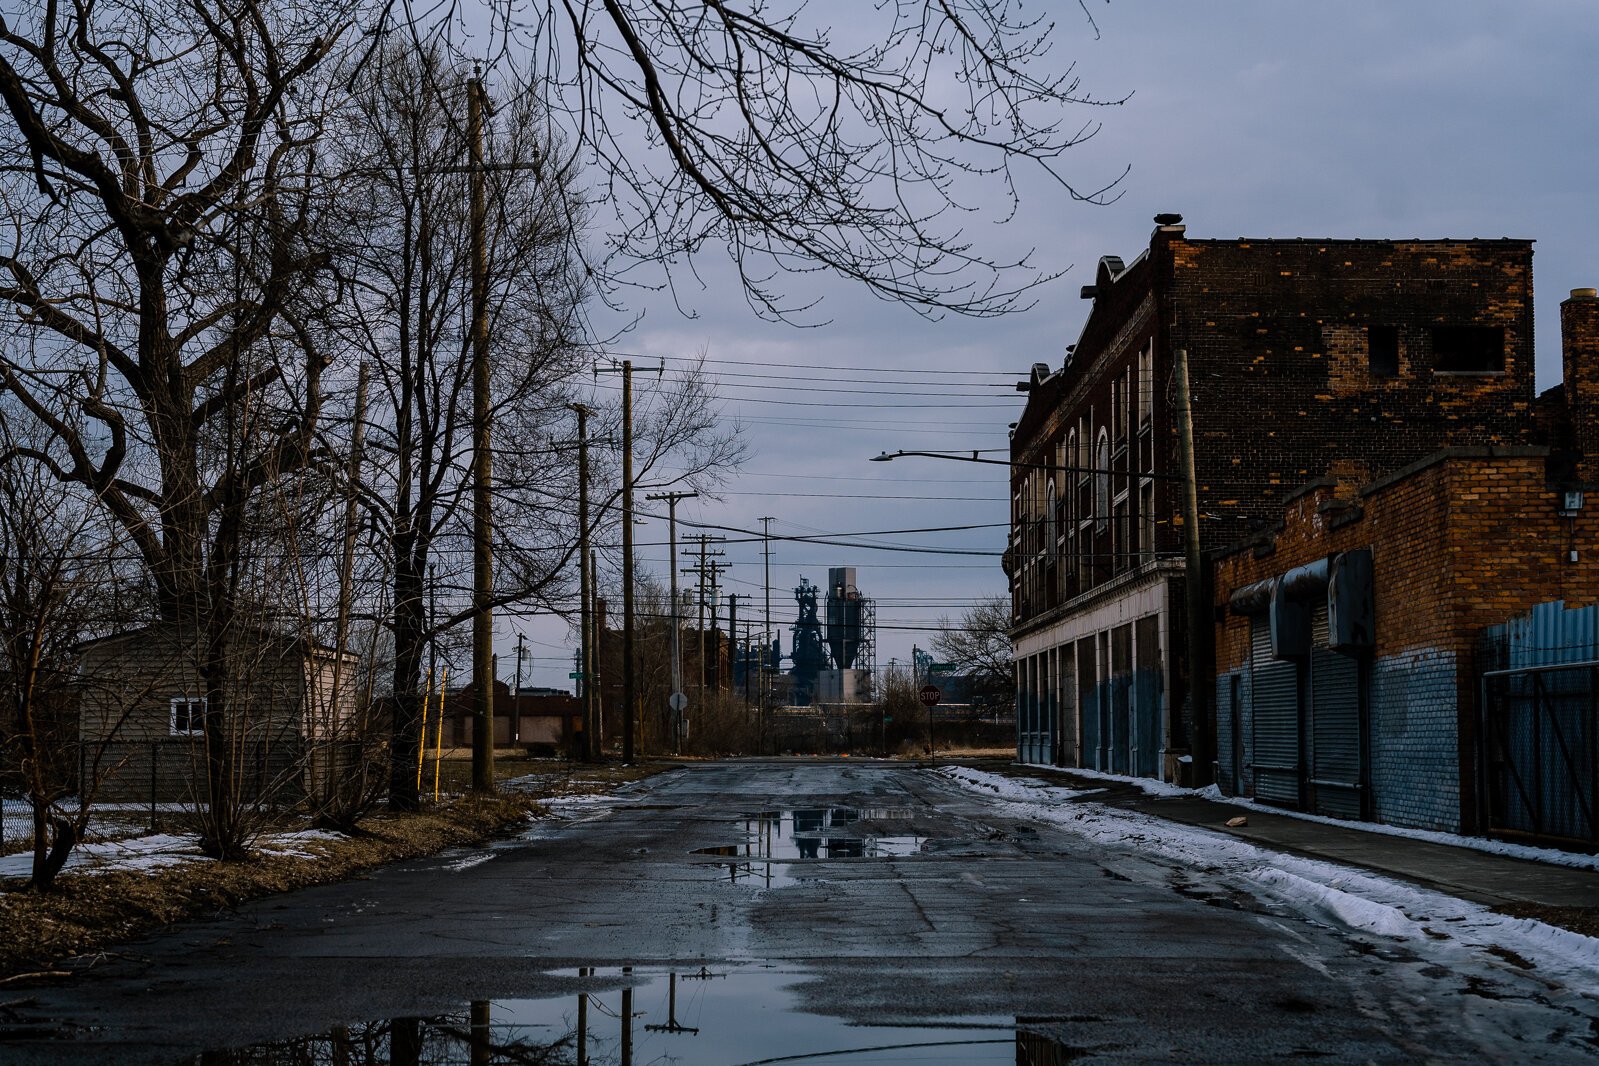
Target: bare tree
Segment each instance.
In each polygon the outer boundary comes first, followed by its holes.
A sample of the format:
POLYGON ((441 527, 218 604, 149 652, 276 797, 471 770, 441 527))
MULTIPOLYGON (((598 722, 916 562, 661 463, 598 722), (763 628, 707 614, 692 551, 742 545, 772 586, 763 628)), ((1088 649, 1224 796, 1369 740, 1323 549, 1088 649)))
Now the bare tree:
POLYGON ((0 639, 7 715, 0 736, 6 776, 18 782, 31 810, 33 853, 30 887, 47 890, 82 834, 82 825, 62 805, 77 789, 76 745, 71 733, 75 692, 72 649, 86 626, 88 604, 85 562, 77 553, 88 551, 85 509, 63 488, 38 476, 37 470, 0 464, 0 639))
MULTIPOLYGON (((0 778, 20 790, 30 810, 33 858, 29 887, 47 891, 88 828, 91 806, 104 779, 118 767, 106 764, 107 749, 134 702, 101 700, 107 714, 104 730, 89 740, 79 735, 79 696, 102 680, 80 673, 78 650, 85 637, 113 630, 145 609, 144 596, 122 560, 126 545, 117 528, 79 487, 59 483, 35 463, 0 463, 0 685, 5 707, 0 719, 0 778)), ((4 432, 6 405, 0 401, 0 432, 4 432)))
MULTIPOLYGON (((462 327, 471 311, 468 151, 461 124, 468 71, 446 61, 438 48, 393 46, 380 52, 359 74, 349 136, 341 137, 347 241, 341 265, 355 285, 345 329, 372 359, 376 385, 368 445, 374 459, 364 494, 385 536, 393 644, 393 753, 390 795, 397 807, 416 803, 414 765, 427 659, 440 634, 469 620, 471 463, 470 338, 462 327), (441 600, 443 611, 430 618, 429 598, 441 600)), ((524 89, 497 99, 486 129, 487 272, 493 379, 496 605, 566 612, 572 599, 572 557, 579 539, 571 501, 576 493, 570 456, 551 447, 552 438, 566 434, 567 405, 590 374, 593 349, 583 311, 590 282, 576 253, 583 216, 572 159, 559 151, 540 98, 524 89)), ((640 483, 668 468, 674 479, 721 467, 736 457, 736 445, 716 417, 707 378, 697 367, 664 384, 660 400, 638 418, 640 483)), ((595 437, 614 436, 614 409, 595 419, 595 437)), ((596 485, 615 468, 596 448, 596 485)))
MULTIPOLYGON (((343 331, 371 360, 376 378, 367 444, 374 458, 363 494, 382 531, 393 639, 393 749, 391 796, 403 808, 415 805, 414 763, 427 652, 439 623, 428 616, 429 582, 445 591, 446 627, 461 621, 455 590, 470 584, 468 526, 473 452, 470 337, 462 325, 471 315, 469 153, 461 121, 469 72, 446 62, 438 49, 394 44, 378 53, 353 76, 354 102, 338 156, 344 177, 341 213, 345 234, 338 266, 353 282, 352 298, 343 310, 343 331)), ((537 99, 527 92, 498 103, 486 125, 487 256, 496 450, 497 567, 505 601, 533 597, 560 572, 548 553, 570 540, 570 514, 532 491, 549 492, 567 477, 546 442, 565 415, 572 379, 582 364, 584 279, 569 229, 582 215, 573 199, 571 170, 545 165, 551 153, 537 99)))
POLYGON ((1003 595, 980 598, 956 623, 944 618, 940 619, 940 630, 931 640, 935 657, 953 663, 956 671, 970 678, 974 697, 990 703, 1009 703, 1013 697, 1013 655, 1010 637, 1011 607, 1009 599, 1003 595))
POLYGON ((324 372, 332 358, 307 324, 336 293, 328 283, 328 257, 314 237, 323 206, 316 153, 330 101, 323 68, 360 40, 368 9, 352 0, 306 5, 277 0, 190 0, 169 4, 124 0, 48 2, 0 20, 0 100, 10 121, 0 125, 0 199, 6 236, 0 251, 0 293, 11 343, 0 358, 0 387, 14 395, 49 440, 10 453, 39 463, 60 481, 84 486, 116 518, 153 576, 164 618, 194 627, 206 651, 208 783, 217 818, 205 835, 208 852, 237 855, 241 846, 225 811, 234 773, 224 739, 228 639, 241 533, 252 498, 266 484, 315 461, 324 372))
MULTIPOLYGON (((1019 196, 1014 167, 1027 163, 1063 199, 1101 203, 1113 195, 1121 175, 1082 184, 1068 175, 1062 155, 1098 131, 1094 110, 1106 104, 1083 90, 1073 66, 1052 54, 1061 37, 1048 4, 1024 11, 1021 0, 902 0, 848 5, 839 26, 827 26, 813 4, 698 0, 459 0, 430 9, 425 31, 444 37, 475 20, 493 24, 500 55, 540 89, 574 154, 588 160, 598 183, 592 198, 611 212, 593 268, 611 287, 663 284, 661 274, 637 272, 640 262, 663 264, 669 286, 706 246, 725 246, 753 308, 766 318, 804 317, 810 301, 785 292, 781 278, 826 270, 856 281, 880 297, 931 313, 1000 314, 1026 304, 1025 291, 1056 272, 1032 268, 1030 253, 1010 258, 983 253, 968 232, 975 218, 1007 219, 1019 196)), ((1085 0, 1078 0, 1085 27, 1098 35, 1085 0)))

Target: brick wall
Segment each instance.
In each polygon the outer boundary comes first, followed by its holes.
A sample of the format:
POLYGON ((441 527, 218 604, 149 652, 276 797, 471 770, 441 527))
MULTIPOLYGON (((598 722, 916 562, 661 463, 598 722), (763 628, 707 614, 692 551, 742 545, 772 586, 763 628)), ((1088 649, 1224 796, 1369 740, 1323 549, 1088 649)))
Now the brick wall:
MULTIPOLYGON (((1558 491, 1547 483, 1544 451, 1537 449, 1455 449, 1357 489, 1321 481, 1287 503, 1279 532, 1218 558, 1215 570, 1218 678, 1249 669, 1249 620, 1226 609, 1231 591, 1339 551, 1369 547, 1373 554, 1377 630, 1370 689, 1374 814, 1387 822, 1437 828, 1469 828, 1475 807, 1476 647, 1481 629, 1558 598, 1578 607, 1599 600, 1599 505, 1570 518, 1560 516, 1558 491)), ((1219 733, 1221 762, 1227 765, 1231 735, 1219 733)), ((1227 707, 1218 702, 1218 724, 1227 707)))
MULTIPOLYGON (((1447 446, 1542 444, 1545 425, 1534 416, 1531 241, 1190 240, 1179 226, 1156 230, 1147 256, 1117 275, 1099 267, 1093 307, 1068 367, 1032 392, 1011 442, 1017 463, 1051 463, 1071 430, 1086 419, 1095 437, 1110 408, 1112 383, 1127 371, 1139 348, 1153 342, 1153 434, 1148 446, 1129 449, 1127 467, 1169 475, 1176 471, 1177 433, 1170 409, 1173 350, 1188 350, 1205 549, 1235 542, 1278 518, 1283 493, 1331 471, 1352 482, 1367 481, 1447 446), (1502 334, 1502 370, 1456 374, 1442 369, 1437 328, 1482 327, 1502 334), (1371 329, 1392 331, 1394 374, 1373 372, 1371 329)), ((1079 539, 1081 582, 1053 594, 1037 568, 1017 576, 1017 616, 1022 625, 1115 573, 1114 540, 1107 530, 1079 539)), ((1173 480, 1155 482, 1156 551, 1173 555, 1181 551, 1180 495, 1173 480)), ((1013 496, 1020 493, 1015 518, 1039 518, 1041 492, 1025 493, 1029 470, 1012 471, 1013 496)), ((1599 318, 1595 314, 1593 373, 1599 378, 1599 318)), ((1078 490, 1074 479, 1057 487, 1063 501, 1078 490)))
POLYGON ((1563 345, 1563 399, 1573 449, 1589 459, 1579 476, 1588 481, 1599 480, 1599 296, 1594 289, 1577 289, 1560 305, 1563 345))
POLYGON ((1347 476, 1370 478, 1411 463, 1445 445, 1528 444, 1534 398, 1531 245, 1520 241, 1196 241, 1171 239, 1170 346, 1189 350, 1199 475, 1205 510, 1217 516, 1205 524, 1206 547, 1228 544, 1277 516, 1282 494, 1328 471, 1336 460, 1347 476), (1503 371, 1462 374, 1442 372, 1433 330, 1453 326, 1478 326, 1503 331, 1503 371), (1386 377, 1371 370, 1371 328, 1393 330, 1398 372, 1386 377))

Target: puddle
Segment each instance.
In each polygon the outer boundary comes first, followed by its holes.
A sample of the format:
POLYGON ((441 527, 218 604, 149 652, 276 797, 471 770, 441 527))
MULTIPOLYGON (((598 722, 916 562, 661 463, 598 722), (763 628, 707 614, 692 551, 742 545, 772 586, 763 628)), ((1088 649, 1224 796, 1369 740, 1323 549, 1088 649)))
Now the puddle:
POLYGON ((561 997, 472 1002, 448 1014, 424 1018, 397 1018, 346 1025, 323 1034, 245 1048, 214 1051, 180 1061, 195 1066, 270 1066, 307 1063, 337 1063, 343 1066, 444 1066, 448 1064, 546 1064, 552 1066, 639 1066, 661 1063, 693 1063, 699 1066, 762 1066, 774 1063, 959 1063, 976 1065, 1066 1063, 1072 1051, 1013 1017, 987 1017, 922 1021, 912 1018, 885 1018, 881 1024, 857 1025, 799 1010, 792 990, 806 975, 757 967, 708 967, 679 972, 607 968, 560 972, 580 990, 561 997))
POLYGON ((707 855, 734 855, 755 861, 881 858, 919 854, 928 837, 913 831, 914 817, 910 810, 899 808, 818 808, 763 812, 747 815, 738 820, 745 834, 743 844, 698 849, 693 853, 707 855))
POLYGON ((793 874, 791 864, 747 857, 747 845, 726 845, 715 847, 696 849, 693 855, 722 856, 742 861, 719 862, 714 864, 726 871, 726 879, 731 883, 747 882, 762 888, 780 888, 796 884, 800 880, 793 874))

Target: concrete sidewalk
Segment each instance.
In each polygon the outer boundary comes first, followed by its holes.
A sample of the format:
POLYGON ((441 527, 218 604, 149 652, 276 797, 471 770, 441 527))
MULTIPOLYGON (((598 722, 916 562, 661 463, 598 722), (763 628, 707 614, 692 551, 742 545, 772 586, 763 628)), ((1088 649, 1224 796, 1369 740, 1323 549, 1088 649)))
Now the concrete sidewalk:
POLYGON ((1518 911, 1528 906, 1591 911, 1599 922, 1599 873, 1365 830, 1357 824, 1332 825, 1219 802, 1192 795, 1165 797, 1147 795, 1134 784, 1073 774, 1070 770, 1013 764, 981 767, 1013 776, 1036 778, 1071 788, 1102 790, 1084 799, 1230 835, 1264 847, 1354 866, 1391 876, 1495 908, 1518 911), (1247 825, 1233 828, 1224 823, 1240 816, 1248 817, 1247 825))

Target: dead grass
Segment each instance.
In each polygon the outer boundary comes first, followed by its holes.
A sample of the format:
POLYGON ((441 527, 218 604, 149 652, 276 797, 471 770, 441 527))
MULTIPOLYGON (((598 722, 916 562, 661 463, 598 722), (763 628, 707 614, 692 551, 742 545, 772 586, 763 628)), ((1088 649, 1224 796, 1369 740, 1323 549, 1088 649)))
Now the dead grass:
POLYGON ((198 862, 146 872, 64 872, 50 893, 32 893, 21 878, 0 882, 0 926, 13 932, 0 940, 0 981, 66 976, 60 961, 105 953, 118 944, 177 921, 225 912, 248 900, 305 887, 348 879, 372 868, 456 846, 482 843, 544 813, 543 801, 555 796, 603 793, 670 768, 658 766, 584 768, 524 792, 510 792, 491 798, 464 796, 412 814, 379 813, 364 820, 357 835, 300 842, 295 846, 312 857, 269 855, 238 862, 198 862))

